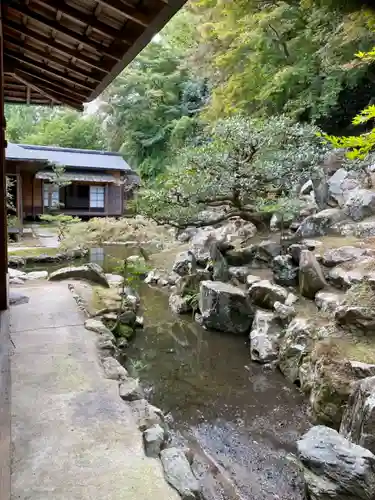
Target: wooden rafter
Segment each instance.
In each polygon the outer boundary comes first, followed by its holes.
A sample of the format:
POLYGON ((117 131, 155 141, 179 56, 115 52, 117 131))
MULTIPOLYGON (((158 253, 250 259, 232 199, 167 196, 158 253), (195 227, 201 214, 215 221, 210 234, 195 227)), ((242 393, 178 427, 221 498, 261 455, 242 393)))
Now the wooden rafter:
MULTIPOLYGON (((23 35, 27 38, 34 40, 62 54, 64 54, 74 58, 83 63, 104 73, 108 73, 110 71, 104 65, 102 61, 97 61, 81 54, 79 50, 75 49, 71 49, 59 42, 47 36, 42 35, 22 25, 20 25, 9 20, 6 27, 18 34, 14 39, 19 40, 19 35, 23 35)), ((8 35, 5 36, 5 40, 9 40, 9 36, 14 37, 13 33, 8 31, 8 35)))
POLYGON ((32 88, 41 94, 55 102, 62 104, 64 103, 69 105, 77 109, 81 110, 82 106, 77 102, 70 99, 63 95, 59 95, 57 92, 47 91, 41 85, 36 85, 31 81, 26 80, 20 76, 15 72, 13 74, 15 78, 23 83, 28 86, 32 88))
POLYGON ((138 11, 134 8, 124 3, 120 0, 97 0, 99 4, 109 8, 114 11, 118 14, 122 15, 134 22, 139 24, 144 27, 146 27, 152 22, 152 17, 143 13, 138 11))
MULTIPOLYGON (((46 74, 52 75, 52 77, 57 77, 69 84, 83 88, 87 90, 92 91, 95 87, 94 85, 90 85, 86 82, 77 79, 69 75, 69 76, 64 72, 51 67, 45 64, 40 63, 32 59, 22 55, 16 55, 6 52, 6 60, 9 59, 18 61, 20 64, 28 66, 33 68, 46 74)), ((22 69, 22 67, 19 68, 22 69)))
MULTIPOLYGON (((110 38, 120 40, 130 45, 131 41, 126 38, 120 31, 113 28, 105 23, 99 21, 95 15, 86 14, 66 4, 65 5, 62 0, 58 7, 59 12, 81 24, 90 26, 92 28, 110 38)), ((38 4, 53 10, 54 9, 50 2, 45 0, 37 0, 38 4)))
MULTIPOLYGON (((41 57, 43 61, 49 61, 54 63, 58 65, 64 69, 70 72, 90 79, 96 82, 100 82, 102 80, 97 77, 89 71, 87 71, 79 67, 73 65, 56 57, 45 51, 40 50, 28 45, 24 44, 25 43, 19 44, 6 40, 6 44, 11 44, 15 47, 18 47, 34 55, 41 57)), ((8 54, 18 55, 19 54, 26 56, 23 52, 16 51, 16 52, 9 51, 5 47, 5 53, 8 54)))
POLYGON ((45 76, 44 79, 42 74, 38 74, 29 69, 27 70, 13 69, 12 71, 16 73, 21 77, 27 80, 31 79, 33 81, 38 85, 40 85, 47 89, 57 92, 62 92, 73 100, 81 102, 86 99, 86 95, 82 92, 77 89, 71 89, 66 86, 62 87, 60 82, 56 80, 52 80, 48 77, 45 76))
POLYGON ((101 54, 118 61, 120 60, 120 56, 114 55, 112 51, 108 52, 105 46, 73 31, 63 26, 57 21, 48 19, 32 10, 26 6, 22 6, 18 4, 12 4, 7 8, 11 8, 14 11, 46 27, 72 39, 76 42, 85 46, 101 54))

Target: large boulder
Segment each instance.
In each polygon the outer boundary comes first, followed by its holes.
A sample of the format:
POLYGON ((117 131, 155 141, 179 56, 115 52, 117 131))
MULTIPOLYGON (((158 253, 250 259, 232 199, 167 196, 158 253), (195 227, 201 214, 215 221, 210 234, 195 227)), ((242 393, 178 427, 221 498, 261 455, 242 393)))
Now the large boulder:
POLYGON ((346 329, 362 332, 368 335, 375 335, 375 309, 360 305, 353 305, 343 304, 336 309, 335 314, 335 321, 341 326, 346 329))
POLYGON ((282 329, 274 313, 268 311, 256 310, 251 332, 250 333, 250 348, 251 360, 263 363, 267 363, 276 360, 278 355, 279 339, 282 333, 282 329))
POLYGON ((294 383, 300 384, 300 367, 305 356, 312 351, 315 339, 317 335, 317 329, 315 324, 311 321, 305 318, 300 317, 296 317, 291 322, 287 328, 283 336, 280 340, 278 365, 280 370, 288 380, 294 383))
POLYGON ((245 241, 250 239, 255 236, 257 232, 257 228, 252 222, 246 221, 239 217, 232 217, 226 221, 219 227, 215 229, 214 233, 214 237, 219 240, 225 239, 228 243, 233 243, 237 241, 245 241))
POLYGON ((350 442, 333 429, 322 426, 315 426, 306 433, 297 443, 298 457, 302 464, 306 490, 309 500, 372 500, 375 496, 375 457, 370 451, 350 442))
POLYGON ((297 314, 295 308, 291 305, 282 304, 281 302, 276 301, 274 304, 274 309, 275 315, 280 324, 284 325, 284 326, 289 324, 297 314))
POLYGON ((199 308, 201 313, 201 322, 204 327, 225 332, 237 334, 245 334, 249 332, 252 322, 254 316, 254 312, 249 301, 247 294, 240 288, 229 284, 216 281, 203 281, 200 286, 199 308))
POLYGON ((344 246, 339 248, 329 250, 325 252, 322 257, 322 264, 327 267, 332 267, 348 262, 358 259, 366 255, 367 251, 366 249, 350 246, 344 246))
POLYGON ((354 384, 346 409, 343 416, 340 428, 340 434, 352 442, 361 446, 375 453, 375 376, 363 379, 354 384))
POLYGON ((367 189, 356 189, 351 192, 344 206, 344 212, 355 221, 361 221, 367 217, 375 214, 375 191, 367 189))
POLYGON ((361 187, 361 181, 357 172, 349 171, 343 168, 339 168, 328 180, 329 196, 331 200, 338 204, 340 207, 344 206, 353 191, 361 187))
POLYGON ((335 352, 336 346, 330 339, 326 339, 315 345, 312 355, 313 368, 311 385, 310 402, 312 416, 315 422, 322 423, 338 429, 340 425, 344 410, 349 398, 354 382, 368 376, 375 375, 375 365, 371 365, 345 359, 335 352))
POLYGON ((298 266, 294 265, 293 259, 291 255, 278 255, 273 259, 272 264, 273 276, 275 283, 284 286, 296 286, 298 283, 298 275, 299 271, 298 266))
POLYGON ((367 279, 375 279, 375 261, 373 257, 364 257, 363 259, 349 262, 343 265, 338 266, 330 270, 327 278, 330 283, 334 286, 345 290, 354 285, 361 283, 367 279))
POLYGON ((167 481, 180 495, 183 500, 198 500, 200 496, 200 489, 198 481, 193 474, 188 460, 183 450, 176 448, 168 448, 161 451, 160 456, 161 462, 164 470, 164 474, 167 481))
POLYGON ((89 281, 100 285, 104 287, 109 288, 108 282, 102 268, 97 264, 93 263, 90 263, 79 266, 72 266, 63 268, 53 272, 50 274, 48 279, 51 281, 55 281, 69 279, 81 279, 89 281))
POLYGON ((143 439, 145 451, 146 456, 154 458, 158 457, 165 440, 165 432, 163 428, 158 424, 156 424, 147 429, 143 433, 143 439))
POLYGON ((262 307, 268 309, 273 309, 275 302, 279 302, 284 303, 287 299, 288 295, 288 291, 279 285, 271 283, 269 280, 260 280, 252 284, 249 289, 248 292, 250 300, 255 306, 262 307))
POLYGON ((313 300, 317 292, 325 287, 326 283, 321 267, 313 253, 308 250, 302 250, 300 258, 299 271, 299 287, 301 295, 313 300))
POLYGON ((331 226, 338 223, 342 221, 346 218, 346 214, 341 209, 335 208, 330 208, 321 211, 306 218, 300 225, 297 231, 297 235, 305 238, 319 236, 323 236, 329 234, 331 226))
POLYGON ((280 243, 272 240, 264 240, 256 246, 256 259, 259 261, 264 262, 268 264, 271 264, 274 258, 280 254, 282 250, 280 243))

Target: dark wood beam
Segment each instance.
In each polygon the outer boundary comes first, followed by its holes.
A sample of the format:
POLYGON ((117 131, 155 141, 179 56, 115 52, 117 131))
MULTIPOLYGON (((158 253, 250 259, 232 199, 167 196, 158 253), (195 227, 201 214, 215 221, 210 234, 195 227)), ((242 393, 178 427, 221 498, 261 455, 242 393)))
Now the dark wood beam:
POLYGON ((38 33, 22 25, 20 25, 9 20, 8 19, 6 28, 9 28, 17 34, 17 36, 13 35, 11 32, 7 31, 8 35, 4 37, 7 41, 10 36, 18 40, 20 39, 18 35, 23 35, 26 37, 43 44, 52 49, 58 52, 72 57, 83 63, 104 73, 109 73, 110 69, 100 65, 100 61, 96 61, 81 54, 79 50, 69 48, 57 41, 47 36, 38 33))
POLYGON ((75 101, 73 101, 65 96, 60 94, 56 92, 48 91, 41 85, 35 85, 32 80, 28 80, 20 76, 16 73, 14 73, 15 78, 16 78, 23 83, 27 85, 44 96, 52 100, 61 104, 65 103, 66 104, 76 109, 82 110, 83 106, 75 101))
POLYGON ((61 0, 58 5, 51 5, 51 1, 41 0, 36 0, 39 4, 55 11, 56 9, 64 15, 84 25, 90 26, 92 28, 108 37, 116 40, 120 40, 126 44, 131 45, 131 41, 126 38, 120 31, 113 28, 105 23, 99 21, 95 15, 91 14, 87 14, 70 6, 66 4, 61 0))
MULTIPOLYGON (((10 44, 17 49, 19 48, 22 47, 22 49, 30 53, 40 57, 45 61, 50 61, 75 74, 89 78, 95 82, 100 83, 101 79, 95 76, 90 72, 72 65, 71 63, 62 60, 56 57, 45 51, 40 50, 26 44, 22 42, 19 44, 6 40, 6 46, 10 44)), ((5 53, 8 53, 7 49, 5 46, 5 53)), ((27 55, 20 52, 18 53, 22 55, 27 55)), ((16 50, 15 54, 18 54, 16 50)))
POLYGON ((44 87, 44 88, 53 92, 61 92, 69 98, 78 102, 86 101, 87 95, 81 92, 65 87, 67 86, 62 87, 60 82, 54 81, 47 77, 43 78, 43 74, 39 76, 31 70, 27 70, 13 69, 13 72, 15 72, 21 77, 28 81, 30 80, 36 83, 36 85, 40 85, 44 87))
MULTIPOLYGON (((93 91, 95 87, 79 80, 71 76, 67 76, 64 72, 60 71, 45 64, 39 63, 28 57, 21 55, 16 55, 7 51, 4 55, 5 55, 7 59, 15 60, 24 65, 32 67, 38 71, 41 71, 54 77, 57 77, 66 82, 80 87, 90 91, 93 91)), ((19 69, 23 69, 20 66, 19 69)))
POLYGON ((132 7, 128 4, 123 3, 121 0, 97 0, 98 3, 114 11, 118 14, 122 15, 134 22, 141 25, 141 26, 146 27, 152 22, 152 18, 148 15, 144 13, 138 11, 136 8, 132 7))
POLYGON ((121 60, 120 56, 115 55, 111 52, 107 52, 106 47, 101 44, 89 39, 85 36, 77 33, 61 25, 58 21, 47 19, 42 15, 33 11, 26 6, 22 6, 18 4, 10 4, 8 7, 22 16, 24 16, 48 28, 66 36, 67 36, 76 42, 82 44, 91 49, 116 61, 121 60))
MULTIPOLYGON (((7 245, 8 238, 6 196, 6 165, 5 158, 6 140, 5 136, 6 124, 4 109, 4 68, 3 45, 3 9, 2 2, 0 2, 0 311, 5 311, 8 307, 8 282, 7 278, 8 270, 7 245)), ((8 458, 8 439, 2 445, 3 455, 0 459, 0 472, 3 485, 1 487, 5 494, 10 491, 8 481, 8 471, 6 467, 8 458)), ((5 423, 3 419, 4 413, 1 413, 1 426, 0 431, 3 438, 8 438, 8 435, 4 435, 4 425, 5 423)), ((4 323, 0 326, 4 329, 4 323)), ((8 346, 4 346, 5 352, 8 346)))

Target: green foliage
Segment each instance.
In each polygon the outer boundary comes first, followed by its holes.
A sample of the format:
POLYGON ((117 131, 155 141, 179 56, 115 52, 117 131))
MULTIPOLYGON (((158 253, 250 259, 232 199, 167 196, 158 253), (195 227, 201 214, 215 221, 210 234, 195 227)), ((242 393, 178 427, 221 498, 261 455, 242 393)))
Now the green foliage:
POLYGON ((299 120, 316 122, 329 132, 350 125, 350 117, 370 101, 372 89, 373 68, 362 64, 353 64, 353 53, 360 51, 366 51, 373 45, 374 37, 367 25, 368 16, 365 11, 350 12, 338 10, 332 1, 313 2, 306 0, 269 2, 265 1, 245 0, 235 3, 229 0, 195 0, 193 3, 202 23, 200 27, 201 43, 206 48, 193 61, 209 73, 213 86, 212 100, 206 116, 213 120, 241 112, 263 116, 285 113, 299 120))
MULTIPOLYGON (((322 136, 336 148, 343 148, 348 149, 347 156, 350 160, 363 160, 367 158, 369 154, 375 150, 375 128, 372 128, 371 130, 363 134, 354 136, 348 136, 338 137, 326 134, 322 136)), ((366 124, 370 121, 375 119, 375 105, 369 105, 354 117, 352 123, 357 126, 359 125, 366 124)), ((357 54, 358 57, 369 62, 375 62, 375 47, 367 53, 361 52, 357 54)))
POLYGON ((34 106, 18 106, 10 105, 6 107, 7 131, 7 137, 11 142, 28 144, 49 145, 65 147, 88 149, 101 149, 105 148, 105 142, 103 136, 102 126, 98 116, 84 115, 76 111, 64 108, 53 108, 34 106))
POLYGON ((227 215, 234 215, 246 216, 270 205, 276 205, 278 210, 287 208, 286 199, 294 198, 296 185, 304 176, 308 178, 319 173, 319 165, 328 149, 317 136, 317 129, 309 125, 297 124, 284 116, 270 118, 267 122, 239 117, 218 121, 211 131, 207 131, 206 141, 203 145, 187 148, 181 152, 164 176, 159 177, 156 182, 143 191, 139 203, 140 209, 148 216, 160 221, 172 221, 179 225, 199 220, 199 213, 205 205, 224 205, 227 209, 227 215))
POLYGON ((58 238, 60 242, 65 236, 68 227, 74 224, 81 222, 80 218, 68 215, 62 214, 44 214, 39 217, 44 222, 46 222, 57 228, 58 232, 58 238))

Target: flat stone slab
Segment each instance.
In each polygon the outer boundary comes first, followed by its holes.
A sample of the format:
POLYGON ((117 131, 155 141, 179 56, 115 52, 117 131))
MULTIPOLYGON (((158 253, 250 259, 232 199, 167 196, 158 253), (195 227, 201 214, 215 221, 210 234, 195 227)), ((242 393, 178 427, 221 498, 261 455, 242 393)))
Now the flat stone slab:
POLYGON ((12 381, 12 500, 90 500, 94 498, 106 500, 179 500, 177 493, 165 482, 160 461, 144 455, 142 438, 130 408, 119 396, 118 382, 104 378, 95 345, 97 334, 83 328, 84 319, 65 283, 46 283, 39 285, 34 283, 19 289, 30 297, 30 302, 10 310, 11 335, 15 346, 11 361, 12 381))

